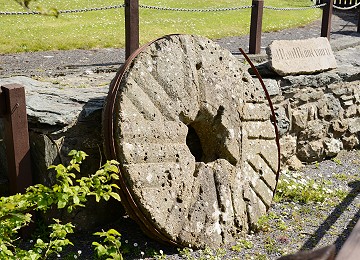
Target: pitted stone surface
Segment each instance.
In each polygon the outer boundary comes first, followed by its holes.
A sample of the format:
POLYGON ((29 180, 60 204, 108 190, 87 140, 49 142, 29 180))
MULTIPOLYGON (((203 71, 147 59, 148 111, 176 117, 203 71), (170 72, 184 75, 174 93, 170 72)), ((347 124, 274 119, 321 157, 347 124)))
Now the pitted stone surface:
POLYGON ((249 230, 266 211, 271 202, 276 183, 276 173, 278 165, 278 158, 274 127, 270 120, 271 111, 263 91, 252 79, 243 64, 224 49, 207 39, 195 36, 178 35, 164 37, 151 44, 134 59, 124 74, 116 98, 113 118, 115 147, 121 170, 133 198, 143 215, 152 222, 154 227, 169 239, 185 246, 192 245, 196 247, 215 246, 232 242, 249 230))

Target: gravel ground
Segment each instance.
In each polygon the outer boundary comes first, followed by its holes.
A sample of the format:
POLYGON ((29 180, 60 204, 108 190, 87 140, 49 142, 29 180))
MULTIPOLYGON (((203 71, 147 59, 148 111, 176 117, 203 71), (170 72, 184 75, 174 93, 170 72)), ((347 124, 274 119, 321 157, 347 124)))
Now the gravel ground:
MULTIPOLYGON (((326 245, 334 244, 339 249, 360 217, 359 205, 360 177, 360 151, 342 152, 336 159, 326 161, 316 164, 306 166, 301 172, 289 172, 301 180, 314 180, 320 187, 326 181, 325 189, 333 191, 326 193, 327 203, 304 203, 283 201, 273 204, 258 231, 249 235, 236 247, 240 250, 223 249, 224 252, 212 252, 205 250, 191 252, 197 259, 201 258, 220 259, 215 257, 226 253, 221 259, 276 259, 282 255, 302 250, 322 247, 326 245)), ((0 55, 0 77, 8 77, 18 75, 28 76, 63 85, 72 85, 96 86, 108 84, 124 59, 124 49, 100 49, 93 50, 51 51, 42 52, 0 55)), ((182 254, 178 254, 178 249, 163 245, 146 237, 132 220, 125 216, 116 223, 112 223, 99 229, 116 228, 122 235, 122 245, 125 259, 149 259, 156 253, 164 252, 163 256, 157 258, 176 259, 191 259, 185 256, 190 250, 182 250, 182 254)), ((320 36, 320 20, 304 27, 263 34, 262 45, 267 46, 273 39, 300 39, 320 36)), ((344 36, 360 37, 356 32, 357 12, 343 12, 335 11, 332 27, 331 39, 338 39, 344 36)), ((75 259, 74 253, 77 259, 93 259, 93 252, 91 248, 91 233, 80 233, 72 239, 76 246, 62 253, 59 259, 75 259), (80 255, 77 250, 82 250, 80 255)), ((229 49, 232 53, 237 54, 239 46, 247 51, 248 41, 248 36, 242 37, 230 37, 217 40, 219 44, 229 49)), ((283 173, 282 178, 287 175, 283 173)))
MULTIPOLYGON (((338 251, 341 247, 360 217, 360 150, 342 152, 335 158, 306 166, 300 171, 291 171, 281 174, 280 182, 284 182, 287 176, 295 176, 298 180, 287 187, 295 185, 298 190, 302 187, 297 184, 305 181, 312 184, 308 187, 315 192, 316 196, 307 203, 285 200, 273 203, 267 216, 265 216, 258 230, 248 235, 237 243, 241 246, 231 245, 227 248, 215 250, 194 250, 191 254, 191 258, 187 254, 191 249, 183 249, 180 254, 178 249, 164 245, 145 236, 133 221, 125 216, 116 223, 112 223, 104 227, 98 227, 105 229, 114 228, 122 234, 121 243, 125 252, 124 259, 170 259, 175 260, 186 259, 276 259, 285 254, 289 254, 303 250, 309 250, 335 244, 338 251), (323 203, 314 201, 322 196, 326 199, 323 203), (159 255, 154 258, 154 254, 159 255)), ((79 250, 83 251, 77 259, 93 259, 91 244, 92 239, 89 233, 84 233, 72 238, 76 246, 62 255, 70 258, 79 250)))

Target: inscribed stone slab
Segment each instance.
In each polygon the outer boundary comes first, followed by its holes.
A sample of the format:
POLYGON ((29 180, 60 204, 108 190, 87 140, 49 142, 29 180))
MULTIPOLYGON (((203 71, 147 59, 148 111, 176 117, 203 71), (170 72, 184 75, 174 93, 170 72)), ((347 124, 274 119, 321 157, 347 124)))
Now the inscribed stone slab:
POLYGON ((327 38, 323 37, 313 38, 302 40, 275 40, 266 49, 272 69, 281 76, 289 75, 310 74, 336 68, 336 61, 329 42, 327 38))

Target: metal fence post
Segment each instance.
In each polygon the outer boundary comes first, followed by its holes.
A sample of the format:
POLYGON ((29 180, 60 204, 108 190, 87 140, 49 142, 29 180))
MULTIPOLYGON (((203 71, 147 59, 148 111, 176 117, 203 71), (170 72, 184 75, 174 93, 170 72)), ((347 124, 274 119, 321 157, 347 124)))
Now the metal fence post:
POLYGON ((250 31, 249 42, 249 53, 252 54, 256 54, 260 53, 261 41, 262 23, 264 0, 253 0, 252 2, 253 8, 252 6, 251 19, 250 31))
POLYGON ((323 7, 322 23, 321 30, 321 37, 327 37, 330 41, 331 23, 332 19, 333 7, 334 0, 326 0, 323 2, 327 4, 323 7))
POLYGON ((11 194, 24 193, 26 188, 32 185, 31 162, 28 130, 26 109, 25 92, 24 87, 18 84, 9 84, 1 87, 0 96, 0 114, 4 119, 4 138, 7 156, 8 174, 11 194))
POLYGON ((139 0, 125 0, 125 58, 127 59, 139 46, 139 0))

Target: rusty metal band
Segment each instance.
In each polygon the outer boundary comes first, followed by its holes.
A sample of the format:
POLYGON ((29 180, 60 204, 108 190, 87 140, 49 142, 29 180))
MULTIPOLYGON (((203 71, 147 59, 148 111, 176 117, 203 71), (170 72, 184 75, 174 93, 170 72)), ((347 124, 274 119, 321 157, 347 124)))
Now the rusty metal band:
POLYGON ((278 129, 276 122, 276 117, 274 108, 271 99, 264 82, 259 72, 252 62, 248 56, 243 50, 242 48, 238 48, 255 73, 263 89, 265 94, 268 101, 269 106, 271 110, 272 115, 272 119, 275 131, 277 148, 278 156, 278 165, 276 175, 276 183, 273 195, 274 196, 278 182, 280 170, 280 137, 278 129))
MULTIPOLYGON (((146 48, 157 40, 171 36, 172 35, 166 35, 150 42, 142 46, 133 52, 118 71, 113 81, 111 82, 109 91, 105 106, 103 124, 104 130, 105 152, 108 158, 117 159, 115 146, 113 117, 114 109, 117 93, 120 87, 121 82, 127 69, 138 55, 146 48)), ((143 213, 135 202, 131 192, 125 182, 125 179, 122 175, 121 167, 119 167, 119 179, 118 183, 120 187, 119 194, 126 210, 130 217, 139 224, 143 231, 150 237, 161 242, 168 242, 166 243, 176 246, 181 247, 183 246, 165 236, 161 231, 154 227, 152 223, 143 213)), ((175 36, 179 34, 171 34, 175 36)))

